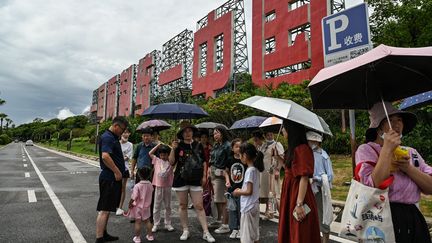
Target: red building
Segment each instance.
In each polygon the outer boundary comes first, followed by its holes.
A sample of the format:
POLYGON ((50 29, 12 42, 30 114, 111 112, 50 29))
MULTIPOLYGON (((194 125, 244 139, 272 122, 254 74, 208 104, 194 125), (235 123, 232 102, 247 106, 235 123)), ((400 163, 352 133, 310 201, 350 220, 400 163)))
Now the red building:
POLYGON ((97 108, 97 119, 104 121, 106 118, 106 107, 107 87, 107 83, 103 83, 98 89, 97 108))
POLYGON ((110 79, 107 83, 106 110, 106 114, 105 119, 112 118, 116 117, 118 113, 118 91, 119 75, 116 75, 110 79))
POLYGON ((157 64, 158 66, 160 52, 156 50, 147 54, 144 58, 140 59, 138 65, 137 69, 136 92, 136 100, 135 115, 141 115, 145 109, 146 109, 151 105, 152 97, 156 96, 157 88, 157 64))
POLYGON ((244 0, 230 0, 218 8, 212 11, 205 17, 197 22, 197 30, 194 35, 194 55, 192 85, 192 95, 205 94, 207 98, 214 96, 216 91, 220 90, 225 88, 232 77, 233 73, 248 72, 248 65, 244 10, 244 0))
POLYGON ((136 65, 134 64, 121 72, 119 80, 118 97, 118 109, 117 116, 124 116, 129 117, 127 116, 133 115, 134 95, 134 88, 136 77, 136 65))
POLYGON ((272 84, 276 87, 280 83, 285 82, 293 84, 312 79, 323 66, 323 53, 321 23, 321 19, 330 13, 330 5, 328 1, 320 0, 315 1, 301 0, 294 1, 290 0, 253 0, 253 19, 252 42, 253 46, 252 55, 252 78, 255 83, 260 86, 272 84))

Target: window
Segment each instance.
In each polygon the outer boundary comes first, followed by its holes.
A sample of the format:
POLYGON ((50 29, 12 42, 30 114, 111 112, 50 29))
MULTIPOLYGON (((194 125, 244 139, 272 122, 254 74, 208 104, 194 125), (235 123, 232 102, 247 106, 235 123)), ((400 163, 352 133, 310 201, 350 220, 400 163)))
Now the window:
POLYGON ((202 77, 206 76, 207 70, 207 43, 204 43, 200 45, 199 54, 199 75, 202 77))
POLYGON ((265 75, 265 79, 267 79, 276 77, 292 73, 302 70, 309 69, 311 66, 311 61, 309 61, 305 62, 299 63, 289 66, 278 69, 275 70, 267 71, 265 75))
POLYGON ((306 24, 304 25, 299 27, 291 30, 289 32, 288 45, 290 46, 294 45, 297 36, 302 33, 305 33, 305 36, 306 40, 310 40, 310 24, 306 24))
POLYGON ((266 13, 265 22, 267 23, 273 21, 275 18, 276 20, 276 13, 273 9, 273 11, 267 14, 266 13))
POLYGON ((223 33, 215 38, 215 68, 216 72, 217 72, 223 69, 223 33))
POLYGON ((271 53, 275 52, 276 48, 276 41, 274 36, 268 39, 266 39, 265 44, 265 53, 266 55, 271 53))
POLYGON ((151 69, 151 67, 147 67, 146 70, 146 76, 150 75, 151 69))
POLYGON ((310 0, 294 0, 289 3, 289 11, 294 10, 306 4, 309 4, 310 2, 310 0))

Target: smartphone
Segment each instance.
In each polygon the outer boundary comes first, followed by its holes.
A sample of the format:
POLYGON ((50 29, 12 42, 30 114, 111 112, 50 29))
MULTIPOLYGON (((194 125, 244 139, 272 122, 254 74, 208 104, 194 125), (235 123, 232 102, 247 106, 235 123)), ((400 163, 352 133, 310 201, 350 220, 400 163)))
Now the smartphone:
MULTIPOLYGON (((309 215, 307 214, 311 212, 311 210, 307 204, 304 204, 303 207, 305 211, 305 215, 309 215)), ((298 216, 295 210, 294 209, 293 214, 294 218, 298 221, 299 221, 298 216)))

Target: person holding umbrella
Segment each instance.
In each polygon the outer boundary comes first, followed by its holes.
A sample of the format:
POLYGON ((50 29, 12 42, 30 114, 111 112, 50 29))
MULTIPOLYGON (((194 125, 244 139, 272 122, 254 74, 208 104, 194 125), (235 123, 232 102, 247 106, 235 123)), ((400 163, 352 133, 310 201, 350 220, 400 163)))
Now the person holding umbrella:
POLYGON ((406 147, 400 147, 402 142, 401 138, 411 132, 416 125, 417 119, 413 113, 401 111, 394 108, 388 101, 383 103, 379 102, 372 107, 369 111, 370 124, 369 128, 366 132, 366 143, 359 146, 355 156, 360 182, 365 185, 372 187, 383 188, 389 187, 389 197, 394 233, 397 242, 431 242, 427 224, 417 205, 420 199, 421 193, 429 195, 432 194, 432 167, 428 166, 422 157, 414 148, 406 147), (386 109, 390 120, 387 120, 385 109, 386 109), (405 151, 405 154, 397 152, 401 151, 405 151))
POLYGON ((187 205, 188 207, 188 195, 190 195, 200 223, 203 230, 203 239, 209 242, 215 242, 215 240, 208 230, 207 221, 203 205, 203 190, 202 185, 205 184, 206 179, 204 169, 204 152, 201 144, 193 140, 193 135, 199 131, 195 126, 187 123, 183 123, 180 130, 177 134, 178 140, 179 138, 181 142, 175 141, 172 144, 172 149, 169 157, 169 161, 173 167, 175 166, 174 174, 173 189, 176 193, 179 201, 179 214, 181 223, 183 230, 180 240, 184 241, 188 239, 190 235, 188 224, 187 205))

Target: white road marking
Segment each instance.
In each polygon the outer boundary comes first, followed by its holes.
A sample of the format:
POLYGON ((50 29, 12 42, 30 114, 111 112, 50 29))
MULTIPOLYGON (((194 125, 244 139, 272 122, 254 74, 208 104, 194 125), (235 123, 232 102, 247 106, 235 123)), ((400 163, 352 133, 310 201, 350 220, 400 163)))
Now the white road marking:
POLYGON ((24 168, 25 167, 29 166, 27 164, 23 164, 24 168))
POLYGON ((36 165, 26 149, 24 147, 24 150, 26 153, 29 159, 35 170, 35 171, 43 185, 52 202, 64 224, 71 238, 74 243, 86 243, 85 239, 75 224, 58 198, 55 194, 51 187, 46 180, 36 165))
POLYGON ((29 172, 25 172, 25 178, 29 178, 30 177, 30 173, 29 172))
POLYGON ((36 199, 35 191, 33 190, 27 190, 28 194, 28 199, 30 204, 31 203, 37 202, 37 197, 36 199))
POLYGON ((23 162, 26 162, 28 160, 24 159, 23 158, 23 162))

